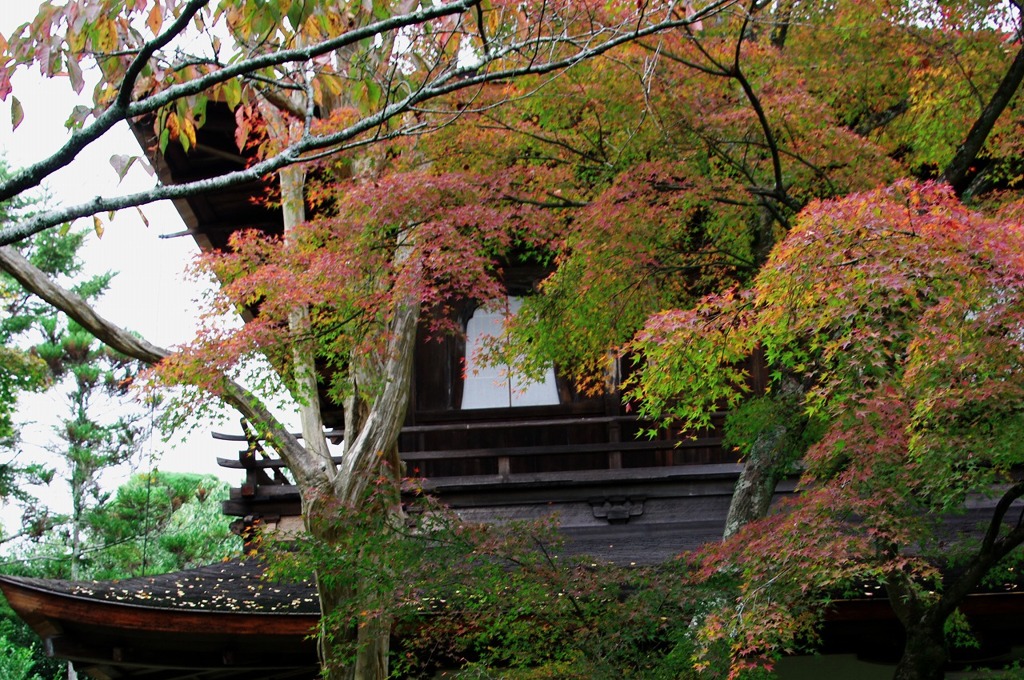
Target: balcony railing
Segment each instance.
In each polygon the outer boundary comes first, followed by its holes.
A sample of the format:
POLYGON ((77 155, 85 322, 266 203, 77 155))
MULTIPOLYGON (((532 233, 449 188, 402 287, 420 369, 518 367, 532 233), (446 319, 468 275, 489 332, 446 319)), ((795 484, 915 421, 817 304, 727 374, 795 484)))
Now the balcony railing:
MULTIPOLYGON (((587 484, 604 481, 639 482, 694 475, 736 474, 736 455, 723 449, 718 430, 677 437, 659 430, 653 438, 643 435, 651 426, 630 415, 576 414, 552 417, 549 409, 527 409, 417 414, 417 423, 403 428, 399 448, 407 476, 421 479, 424 488, 442 493, 455 488, 486 487, 490 488, 587 484)), ((254 436, 214 434, 217 439, 247 442, 237 459, 218 458, 220 466, 246 471, 246 482, 232 492, 232 500, 240 504, 255 503, 279 504, 297 501, 297 491, 283 474, 284 462, 268 454, 254 436)), ((343 433, 329 430, 327 437, 338 443, 343 433)))

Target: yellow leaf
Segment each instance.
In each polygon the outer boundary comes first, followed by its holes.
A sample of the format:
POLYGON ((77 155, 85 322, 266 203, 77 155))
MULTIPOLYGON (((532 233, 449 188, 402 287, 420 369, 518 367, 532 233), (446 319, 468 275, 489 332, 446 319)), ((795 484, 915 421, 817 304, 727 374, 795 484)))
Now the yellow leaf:
POLYGON ((147 25, 154 35, 158 35, 162 26, 163 19, 161 9, 160 3, 155 3, 146 20, 147 25))
POLYGON ((94 229, 96 233, 98 238, 102 238, 104 233, 104 226, 101 219, 98 215, 94 215, 93 218, 94 225, 94 229))
POLYGON ((24 116, 24 113, 22 105, 20 101, 17 97, 12 96, 11 109, 12 130, 16 130, 23 120, 24 116))
POLYGON ((236 79, 233 79, 224 83, 222 87, 222 91, 225 101, 230 109, 235 110, 241 101, 242 95, 242 89, 240 81, 236 79))
POLYGON ((172 112, 167 115, 165 125, 171 140, 178 140, 181 130, 179 118, 177 114, 172 112))
POLYGON ((196 131, 193 122, 189 117, 182 119, 181 131, 184 138, 188 140, 189 147, 194 148, 196 144, 196 131))
POLYGON ((111 52, 118 48, 118 27, 116 23, 113 19, 109 18, 104 21, 98 21, 94 31, 94 36, 92 39, 92 45, 94 49, 100 52, 111 52))

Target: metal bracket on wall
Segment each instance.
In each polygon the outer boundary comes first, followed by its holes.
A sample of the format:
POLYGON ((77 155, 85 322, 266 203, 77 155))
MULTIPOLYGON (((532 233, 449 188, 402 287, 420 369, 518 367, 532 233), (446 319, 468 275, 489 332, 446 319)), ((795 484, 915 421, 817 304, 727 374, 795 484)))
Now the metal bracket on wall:
POLYGON ((609 524, 626 524, 631 517, 643 515, 645 496, 609 496, 589 499, 594 517, 600 519, 606 519, 609 524))

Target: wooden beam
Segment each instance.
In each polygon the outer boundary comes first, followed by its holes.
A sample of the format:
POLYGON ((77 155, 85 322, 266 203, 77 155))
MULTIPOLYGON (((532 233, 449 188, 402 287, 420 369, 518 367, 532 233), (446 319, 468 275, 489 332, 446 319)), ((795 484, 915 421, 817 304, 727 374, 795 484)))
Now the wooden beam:
MULTIPOLYGON (((681 441, 665 440, 615 442, 546 446, 494 447, 488 448, 414 451, 400 452, 402 461, 452 460, 472 458, 485 459, 509 457, 553 456, 582 453, 600 453, 630 451, 673 450, 685 450, 699 448, 720 448, 723 440, 719 437, 681 441)), ((218 456, 217 461, 219 466, 231 469, 261 469, 286 467, 285 463, 279 459, 241 461, 218 456)), ((336 456, 332 459, 337 463, 341 462, 341 456, 336 456)))
POLYGON ((114 637, 100 643, 88 644, 76 639, 60 637, 47 640, 47 653, 52 656, 68 659, 78 663, 102 667, 111 666, 126 669, 176 669, 188 671, 225 669, 236 671, 285 670, 297 668, 308 668, 316 665, 316 652, 313 643, 303 644, 302 638, 283 640, 278 644, 272 644, 256 635, 256 644, 247 644, 242 636, 238 636, 213 650, 189 648, 186 643, 164 636, 139 637, 136 633, 133 639, 124 646, 114 646, 121 643, 114 637))
MULTIPOLYGON (((103 628, 170 633, 185 631, 216 631, 220 634, 251 634, 258 631, 263 636, 303 636, 311 633, 319 620, 318 615, 296 614, 278 614, 258 612, 231 612, 204 610, 187 610, 165 607, 148 607, 135 602, 125 604, 46 590, 38 585, 23 583, 9 577, 0 577, 0 587, 14 611, 27 613, 26 620, 35 629, 38 624, 49 626, 71 621, 79 624, 103 628)), ((53 637, 46 628, 40 637, 53 637)))

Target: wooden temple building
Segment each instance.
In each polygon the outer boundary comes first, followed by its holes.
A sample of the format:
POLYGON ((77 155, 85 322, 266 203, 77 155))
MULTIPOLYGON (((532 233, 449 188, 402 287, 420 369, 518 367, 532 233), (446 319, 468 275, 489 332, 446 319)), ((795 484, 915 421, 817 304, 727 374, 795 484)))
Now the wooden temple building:
MULTIPOLYGON (((680 441, 667 434, 654 440, 637 436, 646 425, 624 409, 613 380, 606 395, 581 395, 553 374, 543 390, 520 405, 480 384, 467 384, 461 365, 467 354, 466 339, 453 337, 441 342, 423 340, 417 347, 411 402, 400 442, 401 456, 411 474, 423 478, 423 487, 469 519, 539 518, 556 512, 569 550, 621 564, 662 562, 689 548, 720 539, 739 464, 713 431, 680 441)), ((39 633, 49 654, 72 660, 81 675, 102 680, 308 680, 318 675, 314 643, 308 637, 319 616, 312 583, 274 583, 261 580, 258 564, 251 560, 214 565, 186 572, 106 583, 88 583, 0 577, 0 586, 12 607, 39 633)), ((242 435, 232 436, 240 440, 240 457, 219 462, 238 471, 239 483, 222 507, 241 524, 286 525, 299 517, 298 490, 274 472, 281 462, 257 457, 242 435)), ((280 230, 279 216, 249 199, 259 187, 246 186, 176 202, 190 234, 202 248, 223 247, 232 231, 244 227, 280 230)), ((187 156, 174 144, 155 163, 164 183, 187 182, 243 167, 246 161, 234 147, 232 116, 210 115, 196 146, 187 156)), ((837 611, 831 620, 841 649, 859 649, 900 635, 886 603, 867 599, 837 611)), ((1024 638, 1024 602, 1006 597, 975 604, 999 649, 1024 638)), ((538 272, 514 272, 513 287, 529 288, 538 272)), ((342 430, 341 413, 325 409, 326 426, 342 430)), ((153 148, 146 131, 136 130, 144 146, 153 148)), ((474 316, 467 310, 467 329, 474 316)))
MULTIPOLYGON (((556 512, 571 550, 614 562, 652 563, 668 559, 682 551, 719 538, 739 466, 713 433, 696 439, 638 438, 643 423, 625 411, 614 383, 605 395, 583 396, 553 373, 542 388, 524 396, 509 386, 494 390, 494 376, 463 380, 467 339, 451 337, 440 343, 423 337, 417 346, 411 402, 400 442, 401 456, 411 474, 422 478, 424 488, 471 520, 539 518, 556 512)), ((259 565, 251 560, 214 565, 186 572, 107 583, 81 583, 0 576, 0 587, 15 610, 39 633, 49 654, 72 660, 82 675, 103 680, 138 678, 148 680, 306 680, 317 676, 315 647, 308 637, 319 613, 312 583, 273 584, 261 581, 259 565)), ((301 521, 298 490, 277 473, 281 462, 256 456, 243 434, 214 435, 241 442, 237 459, 218 459, 222 466, 238 470, 239 482, 222 508, 241 528, 256 521, 271 528, 301 521)), ((279 233, 281 215, 250 199, 262 189, 256 184, 175 201, 188 231, 203 249, 225 247, 231 232, 248 226, 279 233)), ((243 168, 247 160, 235 148, 233 116, 210 114, 195 147, 187 155, 175 144, 153 160, 162 182, 181 183, 243 168)), ((511 293, 527 292, 543 272, 525 269, 511 273, 511 293)), ((324 406, 326 427, 343 430, 341 411, 324 406)), ((467 308, 466 327, 492 323, 467 308)), ((144 148, 156 148, 148 130, 135 129, 144 148)))

